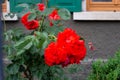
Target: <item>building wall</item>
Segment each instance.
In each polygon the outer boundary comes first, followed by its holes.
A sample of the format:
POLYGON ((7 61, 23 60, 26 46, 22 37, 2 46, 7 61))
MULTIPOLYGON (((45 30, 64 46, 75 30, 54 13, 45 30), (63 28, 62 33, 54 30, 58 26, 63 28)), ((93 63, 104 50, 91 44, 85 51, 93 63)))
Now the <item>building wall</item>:
POLYGON ((82 0, 82 11, 85 12, 86 12, 86 0, 82 0))

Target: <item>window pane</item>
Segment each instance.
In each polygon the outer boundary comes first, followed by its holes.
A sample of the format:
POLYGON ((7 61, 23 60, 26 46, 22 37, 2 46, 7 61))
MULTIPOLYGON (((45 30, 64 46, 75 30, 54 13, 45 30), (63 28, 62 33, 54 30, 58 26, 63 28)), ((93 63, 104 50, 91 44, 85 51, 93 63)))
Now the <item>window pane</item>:
POLYGON ((94 2, 112 2, 112 0, 91 0, 94 2))

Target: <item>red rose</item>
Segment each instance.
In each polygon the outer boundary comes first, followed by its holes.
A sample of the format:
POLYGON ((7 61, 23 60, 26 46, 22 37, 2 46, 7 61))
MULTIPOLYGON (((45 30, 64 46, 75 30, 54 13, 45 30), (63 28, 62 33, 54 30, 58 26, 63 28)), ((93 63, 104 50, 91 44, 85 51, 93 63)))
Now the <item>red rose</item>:
POLYGON ((50 16, 48 16, 50 20, 60 20, 60 16, 58 14, 58 10, 54 9, 56 10, 52 10, 54 11, 50 14, 48 15, 50 16))
POLYGON ((28 30, 32 30, 38 28, 39 26, 39 22, 36 20, 28 21, 28 17, 30 14, 30 12, 26 13, 23 17, 22 15, 21 21, 28 30))
POLYGON ((52 27, 54 25, 50 20, 50 26, 52 27))
POLYGON ((29 30, 37 29, 39 26, 39 22, 37 20, 33 20, 28 22, 25 24, 25 27, 29 30))
POLYGON ((52 44, 51 42, 45 50, 45 55, 44 53, 45 59, 45 63, 50 66, 57 65, 58 65, 65 62, 67 59, 66 51, 61 47, 58 47, 60 46, 55 43, 53 41, 52 44))
POLYGON ((69 28, 66 28, 64 31, 59 33, 58 36, 57 43, 62 47, 64 47, 65 51, 66 49, 68 59, 64 64, 63 62, 62 66, 67 66, 68 64, 79 63, 82 59, 83 61, 84 56, 85 58, 86 53, 86 49, 85 44, 83 40, 79 40, 80 38, 80 36, 75 33, 75 31, 69 28))
POLYGON ((83 60, 86 54, 86 48, 84 44, 85 44, 83 40, 80 40, 76 42, 75 43, 70 45, 69 47, 68 45, 66 50, 69 52, 67 54, 70 62, 67 64, 80 63, 81 60, 83 60))
POLYGON ((28 22, 28 17, 30 14, 30 12, 26 13, 26 14, 22 16, 21 21, 24 25, 28 22))
POLYGON ((45 9, 45 5, 42 3, 38 3, 37 5, 39 10, 42 11, 46 10, 45 9))
POLYGON ((75 31, 69 28, 67 28, 62 32, 58 33, 58 34, 57 38, 58 36, 57 42, 61 44, 62 45, 66 44, 69 45, 74 43, 80 39, 80 36, 75 33, 75 31))
POLYGON ((63 67, 69 65, 69 64, 78 63, 76 64, 80 63, 81 59, 82 61, 86 54, 86 49, 85 44, 83 40, 79 40, 80 38, 80 36, 75 33, 75 31, 69 28, 66 28, 64 31, 59 33, 58 36, 57 41, 55 44, 54 42, 50 43, 46 49, 45 50, 45 60, 46 64, 50 65, 48 66, 58 65, 62 65, 63 67))

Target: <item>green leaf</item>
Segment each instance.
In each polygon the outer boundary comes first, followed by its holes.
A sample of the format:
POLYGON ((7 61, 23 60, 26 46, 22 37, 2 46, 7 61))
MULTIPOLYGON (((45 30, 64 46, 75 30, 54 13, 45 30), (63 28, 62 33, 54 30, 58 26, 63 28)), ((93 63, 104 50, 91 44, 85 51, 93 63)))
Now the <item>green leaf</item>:
POLYGON ((44 49, 41 49, 39 52, 39 53, 42 57, 44 54, 44 49))
POLYGON ((29 7, 29 5, 25 3, 24 4, 20 4, 15 7, 18 8, 19 10, 19 8, 23 10, 18 13, 17 14, 18 18, 19 16, 20 18, 30 10, 29 7))
POLYGON ((39 40, 40 39, 36 38, 33 40, 33 44, 37 47, 39 46, 39 40))
POLYGON ((10 75, 5 79, 8 80, 19 80, 18 77, 19 76, 14 75, 10 75))
POLYGON ((80 65, 76 64, 72 64, 67 67, 67 68, 69 72, 73 74, 74 73, 76 73, 82 70, 80 65))
POLYGON ((35 33, 37 38, 39 39, 40 38, 41 32, 37 31, 33 32, 35 33))
POLYGON ((43 75, 41 72, 42 71, 36 71, 35 77, 36 75, 38 79, 41 80, 43 75))
POLYGON ((18 17, 20 18, 28 12, 29 12, 29 9, 25 8, 24 7, 23 11, 22 11, 18 13, 17 14, 18 17))
POLYGON ((12 49, 10 45, 9 47, 8 45, 7 50, 8 55, 10 55, 12 53, 12 49))
POLYGON ((29 22, 30 21, 35 19, 36 18, 36 14, 35 13, 31 13, 28 17, 29 22))
POLYGON ((23 41, 22 39, 19 43, 18 41, 15 45, 16 50, 17 48, 17 55, 19 55, 25 52, 25 50, 27 50, 33 45, 32 42, 32 37, 30 38, 27 36, 23 41))
POLYGON ((29 4, 31 10, 32 9, 36 9, 37 7, 35 3, 31 3, 33 4, 29 4))
POLYGON ((27 50, 28 49, 32 46, 32 42, 30 42, 23 48, 27 50))
POLYGON ((6 75, 8 76, 4 79, 7 80, 28 80, 26 79, 20 76, 22 75, 18 73, 19 74, 6 75))
POLYGON ((43 39, 41 39, 39 44, 39 48, 42 48, 43 44, 45 40, 43 39))
POLYGON ((71 18, 71 14, 70 14, 69 10, 68 10, 64 8, 59 10, 58 9, 58 13, 63 20, 69 20, 71 18))
POLYGON ((7 41, 11 40, 13 37, 14 31, 12 30, 8 30, 8 31, 4 33, 5 39, 7 41))
POLYGON ((45 38, 44 39, 48 38, 48 34, 45 32, 43 32, 41 36, 41 38, 45 38))
POLYGON ((48 34, 45 32, 40 32, 36 31, 35 33, 36 35, 34 39, 33 40, 33 44, 38 48, 44 49, 47 45, 48 43, 48 34))
POLYGON ((45 49, 47 46, 49 42, 48 41, 47 39, 43 44, 42 48, 45 49))
POLYGON ((25 4, 20 4, 15 7, 20 7, 29 8, 29 5, 24 3, 25 4))
POLYGON ((5 42, 6 41, 10 40, 9 39, 9 35, 8 37, 7 33, 4 33, 5 42))
POLYGON ((19 55, 25 52, 25 50, 21 50, 17 52, 17 55, 19 55))
POLYGON ((31 9, 30 12, 31 13, 35 13, 37 11, 35 9, 31 9))
POLYGON ((44 44, 44 43, 48 37, 48 34, 46 32, 42 32, 39 37, 40 37, 40 39, 39 48, 43 48, 44 44))
POLYGON ((47 8, 42 12, 42 16, 43 15, 47 16, 48 15, 55 9, 53 8, 47 8))
POLYGON ((36 11, 36 13, 39 17, 41 14, 41 12, 40 11, 36 11))
POLYGON ((10 74, 14 74, 18 73, 20 65, 19 67, 19 65, 14 63, 15 64, 9 64, 7 67, 7 72, 10 74))

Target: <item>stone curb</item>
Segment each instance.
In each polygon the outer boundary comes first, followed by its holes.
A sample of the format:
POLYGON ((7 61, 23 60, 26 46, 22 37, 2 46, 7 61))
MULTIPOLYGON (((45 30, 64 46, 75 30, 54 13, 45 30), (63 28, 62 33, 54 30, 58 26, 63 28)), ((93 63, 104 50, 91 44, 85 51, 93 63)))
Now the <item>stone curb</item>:
MULTIPOLYGON (((107 59, 86 59, 82 61, 81 60, 81 64, 90 64, 96 61, 100 61, 105 62, 109 60, 107 59)), ((10 61, 6 58, 4 58, 3 61, 5 64, 8 64, 12 62, 10 61)))

